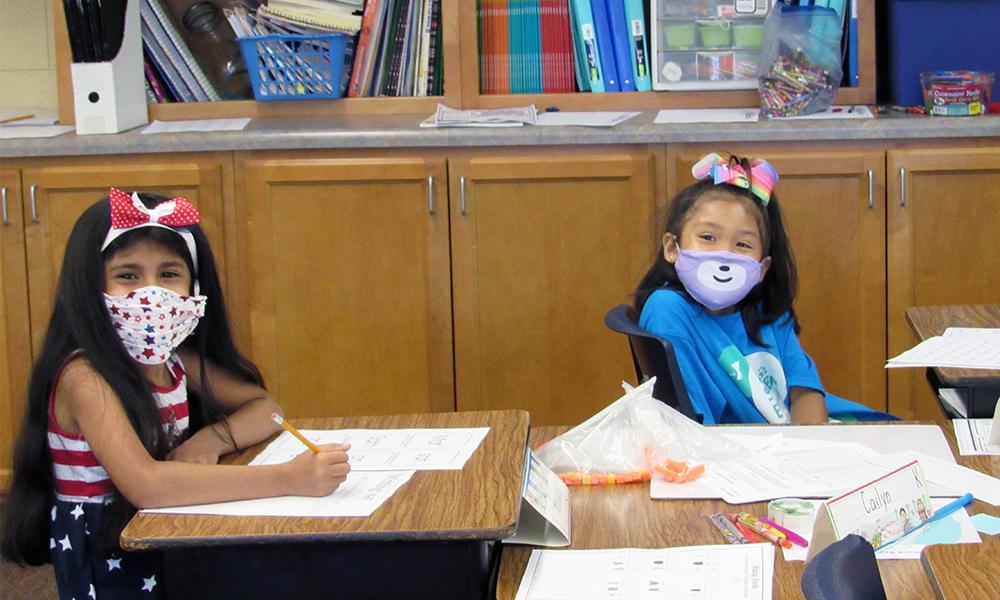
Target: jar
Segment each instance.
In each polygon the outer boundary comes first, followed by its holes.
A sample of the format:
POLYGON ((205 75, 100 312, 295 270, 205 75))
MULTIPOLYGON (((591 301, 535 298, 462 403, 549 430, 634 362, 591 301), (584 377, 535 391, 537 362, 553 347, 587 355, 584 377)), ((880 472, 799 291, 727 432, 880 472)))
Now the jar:
POLYGON ((209 1, 201 1, 193 4, 183 13, 182 19, 189 48, 215 89, 223 100, 249 99, 253 97, 246 66, 241 53, 235 41, 235 36, 231 28, 216 5, 209 1))

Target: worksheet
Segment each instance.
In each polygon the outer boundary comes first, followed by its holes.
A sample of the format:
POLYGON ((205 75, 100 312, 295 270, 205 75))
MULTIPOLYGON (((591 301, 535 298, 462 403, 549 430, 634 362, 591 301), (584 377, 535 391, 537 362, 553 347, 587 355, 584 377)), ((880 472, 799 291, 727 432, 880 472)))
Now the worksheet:
MULTIPOLYGON (((317 445, 337 443, 348 443, 352 446, 348 452, 352 472, 364 471, 411 470, 460 470, 488 433, 489 427, 475 428, 397 429, 301 430, 302 434, 317 445)), ((253 465, 277 464, 289 461, 306 449, 302 442, 287 432, 283 432, 249 463, 253 465)))
POLYGON ((980 418, 978 419, 956 419, 952 421, 960 452, 963 455, 1000 455, 1000 444, 991 444, 991 435, 995 420, 991 418, 980 418))
POLYGON ((158 513, 197 514, 243 516, 353 517, 365 517, 370 515, 400 488, 415 472, 414 471, 351 472, 344 483, 330 495, 323 497, 288 496, 154 509, 147 509, 141 512, 158 513))
POLYGON ((902 367, 943 367, 981 369, 1000 369, 1000 329, 982 328, 948 328, 943 335, 928 338, 909 350, 888 360, 885 368, 902 367))
POLYGON ((682 547, 658 549, 555 550, 533 550, 515 600, 648 600, 668 598, 672 600, 770 600, 772 596, 774 561, 774 545, 758 544, 682 547))

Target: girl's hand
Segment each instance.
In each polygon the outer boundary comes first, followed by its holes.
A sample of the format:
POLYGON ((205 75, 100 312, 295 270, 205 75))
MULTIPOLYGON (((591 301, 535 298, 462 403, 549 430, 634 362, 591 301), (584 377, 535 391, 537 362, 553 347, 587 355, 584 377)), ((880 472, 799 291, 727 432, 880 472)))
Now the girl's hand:
POLYGON ((288 468, 287 477, 289 488, 288 493, 292 495, 309 496, 325 496, 334 492, 345 480, 350 470, 347 451, 351 446, 348 444, 331 444, 320 446, 321 452, 315 453, 307 450, 286 464, 288 468))

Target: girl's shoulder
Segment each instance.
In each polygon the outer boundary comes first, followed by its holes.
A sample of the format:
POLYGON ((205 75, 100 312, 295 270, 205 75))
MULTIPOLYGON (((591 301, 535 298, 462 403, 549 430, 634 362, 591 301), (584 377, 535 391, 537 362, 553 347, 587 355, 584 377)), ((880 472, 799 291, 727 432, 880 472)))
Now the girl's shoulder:
POLYGON ((104 378, 100 375, 89 360, 81 352, 75 352, 67 357, 57 372, 51 387, 51 402, 52 416, 60 428, 71 433, 79 433, 76 417, 92 399, 101 397, 104 392, 110 389, 104 378))
POLYGON ((690 301, 684 293, 674 290, 664 288, 652 292, 645 302, 639 317, 639 325, 650 332, 659 333, 685 329, 685 323, 689 322, 699 311, 696 305, 690 301))

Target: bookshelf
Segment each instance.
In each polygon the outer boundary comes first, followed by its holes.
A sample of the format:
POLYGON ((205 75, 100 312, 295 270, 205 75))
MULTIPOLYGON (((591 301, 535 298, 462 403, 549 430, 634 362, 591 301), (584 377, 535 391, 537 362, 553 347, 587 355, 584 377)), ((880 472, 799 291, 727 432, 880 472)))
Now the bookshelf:
MULTIPOLYGON (((442 0, 442 46, 444 54, 445 94, 436 97, 376 98, 348 98, 325 101, 256 102, 251 100, 195 103, 150 104, 149 119, 169 120, 248 117, 407 114, 431 114, 438 103, 460 108, 498 108, 533 104, 541 108, 555 106, 563 110, 641 110, 671 108, 710 108, 755 106, 760 102, 756 90, 677 92, 635 92, 601 93, 487 95, 479 92, 478 24, 474 0, 442 0)), ((841 87, 835 100, 839 104, 875 104, 876 76, 875 43, 875 0, 858 0, 858 36, 860 64, 859 87, 841 87)), ((53 6, 60 119, 66 123, 74 123, 69 44, 61 0, 53 0, 53 6)))

